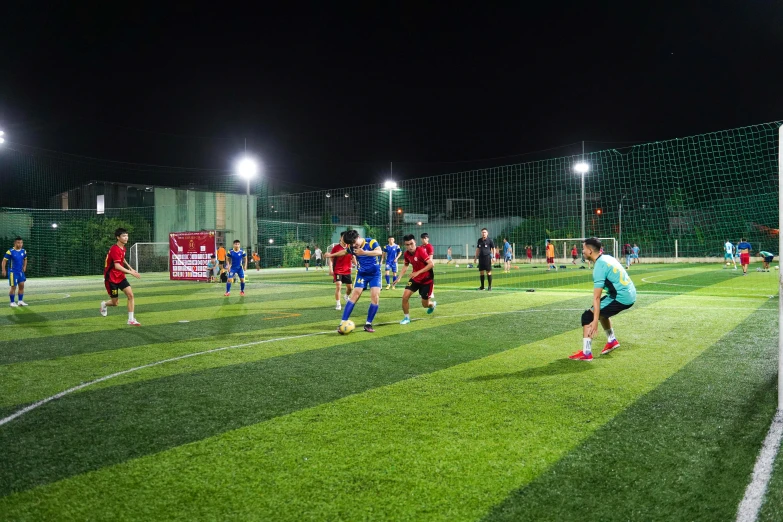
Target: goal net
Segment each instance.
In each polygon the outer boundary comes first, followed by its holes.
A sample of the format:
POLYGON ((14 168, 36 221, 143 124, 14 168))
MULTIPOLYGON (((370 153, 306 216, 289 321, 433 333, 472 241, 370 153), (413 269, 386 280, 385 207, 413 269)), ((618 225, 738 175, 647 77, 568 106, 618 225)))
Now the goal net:
POLYGON ((129 263, 138 273, 161 272, 169 272, 169 242, 152 242, 150 243, 136 243, 132 245, 129 251, 129 263))
MULTIPOLYGON (((555 248, 555 263, 568 262, 573 262, 573 249, 576 248, 577 256, 577 263, 581 262, 582 258, 582 239, 549 239, 555 248)), ((622 257, 618 242, 616 238, 611 237, 609 238, 598 238, 602 244, 604 253, 616 258, 622 257)))

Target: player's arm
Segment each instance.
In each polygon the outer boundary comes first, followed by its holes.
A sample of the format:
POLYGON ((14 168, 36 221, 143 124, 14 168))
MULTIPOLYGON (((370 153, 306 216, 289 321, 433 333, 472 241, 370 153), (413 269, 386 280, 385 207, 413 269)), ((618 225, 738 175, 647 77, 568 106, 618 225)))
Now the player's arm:
POLYGON ((344 256, 348 254, 348 249, 344 249, 336 253, 326 253, 323 255, 327 258, 340 257, 344 256))
POLYGON ((27 272, 27 264, 28 260, 27 255, 25 255, 23 263, 22 272, 25 273, 27 272))
POLYGON ((477 261, 479 257, 480 250, 478 246, 475 251, 474 259, 474 263, 477 263, 477 261))
MULTIPOLYGON (((131 268, 130 269, 126 269, 120 261, 116 260, 114 262, 114 268, 118 271, 128 274, 132 275, 138 279, 140 279, 140 274, 131 268)), ((125 261, 124 258, 123 261, 125 261)))
POLYGON ((383 252, 380 246, 376 244, 376 247, 372 250, 368 251, 361 249, 355 250, 353 255, 360 256, 375 257, 379 257, 383 255, 383 252))
POLYGON ((402 256, 402 251, 400 251, 395 258, 394 263, 396 264, 401 256, 402 256))
POLYGON ((594 288, 593 304, 592 308, 594 312, 594 318, 591 324, 589 325, 587 333, 588 337, 592 337, 595 332, 597 331, 598 327, 600 312, 600 303, 603 291, 603 288, 594 288))
POLYGON ((434 267, 434 262, 432 258, 428 258, 426 266, 420 270, 412 273, 411 278, 417 277, 419 275, 429 271, 430 270, 434 267))
POLYGON ((9 258, 5 257, 4 257, 2 261, 2 277, 6 277, 6 273, 7 259, 9 258))

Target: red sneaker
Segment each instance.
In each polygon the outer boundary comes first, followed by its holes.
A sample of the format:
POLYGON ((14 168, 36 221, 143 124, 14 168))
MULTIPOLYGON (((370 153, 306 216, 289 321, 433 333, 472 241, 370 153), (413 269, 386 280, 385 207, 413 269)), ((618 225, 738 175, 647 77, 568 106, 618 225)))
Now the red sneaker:
POLYGON ((224 295, 225 297, 229 297, 230 295, 229 291, 228 293, 227 291, 224 295))
POLYGON ((605 355, 612 351, 620 346, 619 342, 615 339, 614 341, 608 342, 607 343, 601 352, 601 355, 605 355))
POLYGON ((593 361, 593 357, 592 353, 586 355, 583 351, 579 351, 568 357, 572 360, 593 361))
POLYGON ((241 297, 244 297, 245 295, 244 291, 241 291, 240 294, 241 297))

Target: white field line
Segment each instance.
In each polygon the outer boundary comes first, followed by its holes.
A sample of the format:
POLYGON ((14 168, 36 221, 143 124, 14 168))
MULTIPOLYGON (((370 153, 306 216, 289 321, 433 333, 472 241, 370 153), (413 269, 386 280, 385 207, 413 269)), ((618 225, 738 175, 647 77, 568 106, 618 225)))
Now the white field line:
POLYGON ((30 302, 34 304, 44 302, 58 300, 66 299, 71 297, 71 295, 69 294, 64 294, 64 296, 62 297, 46 299, 34 299, 30 302))
POLYGON ((773 418, 771 426, 765 439, 753 470, 751 481, 746 490, 737 512, 737 522, 755 522, 762 506, 767 488, 772 475, 775 461, 783 435, 783 410, 778 410, 773 418))

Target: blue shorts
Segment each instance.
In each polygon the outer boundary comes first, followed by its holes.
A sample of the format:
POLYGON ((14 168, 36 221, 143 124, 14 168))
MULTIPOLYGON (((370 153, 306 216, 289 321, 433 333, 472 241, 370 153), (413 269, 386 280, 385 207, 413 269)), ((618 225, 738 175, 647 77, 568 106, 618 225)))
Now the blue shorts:
POLYGON ((241 278, 239 279, 244 279, 245 276, 243 268, 241 267, 236 268, 236 269, 232 267, 229 271, 228 275, 228 279, 232 279, 237 275, 241 278))
POLYGON ((354 286, 354 288, 358 288, 362 289, 367 288, 381 288, 381 273, 373 274, 366 274, 358 273, 354 286))
POLYGON ((388 271, 390 271, 396 274, 397 272, 397 263, 387 263, 385 269, 388 271))
POLYGON ((9 286, 13 287, 17 285, 26 281, 26 278, 24 272, 11 270, 8 274, 9 286))
POLYGON ((447 261, 451 261, 452 260, 452 256, 451 255, 447 255, 447 261))
POLYGON ((506 262, 507 261, 511 261, 512 259, 512 255, 510 254, 506 254, 504 258, 506 262))

